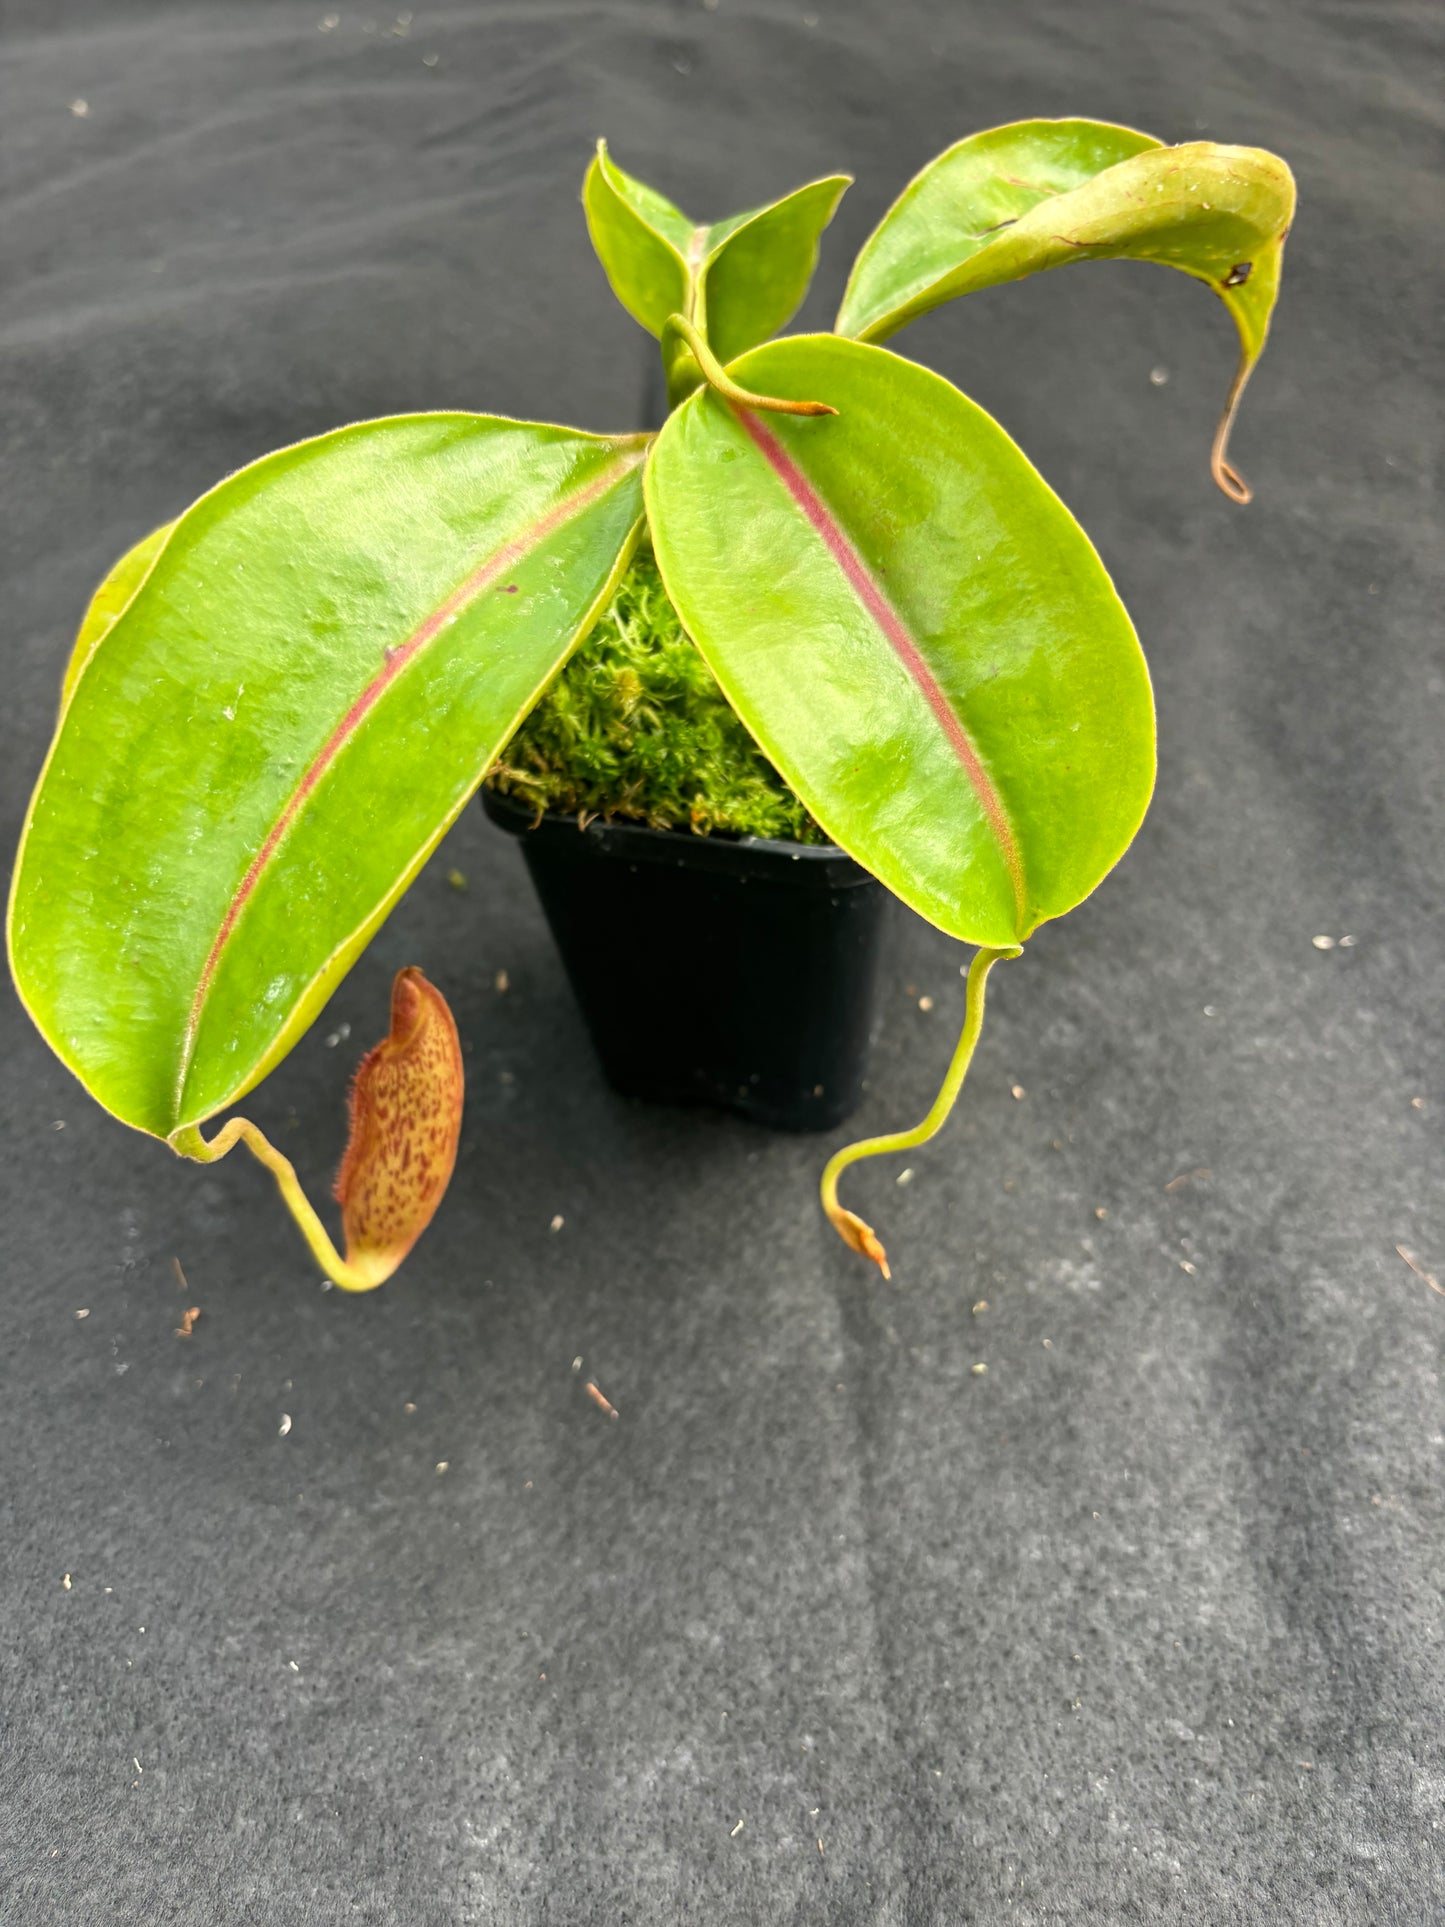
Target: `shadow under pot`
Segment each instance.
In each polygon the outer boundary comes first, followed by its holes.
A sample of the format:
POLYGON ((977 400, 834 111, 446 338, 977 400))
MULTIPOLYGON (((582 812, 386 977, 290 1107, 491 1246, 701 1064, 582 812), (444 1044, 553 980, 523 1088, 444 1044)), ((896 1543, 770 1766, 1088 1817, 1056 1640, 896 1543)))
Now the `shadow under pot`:
POLYGON ((848 1117, 861 1101, 873 1016, 878 949, 888 893, 837 847, 666 830, 594 818, 582 829, 574 816, 535 811, 493 790, 482 789, 483 806, 492 822, 517 838, 605 1074, 620 1094, 655 1102, 720 1106, 776 1130, 828 1130, 848 1117))

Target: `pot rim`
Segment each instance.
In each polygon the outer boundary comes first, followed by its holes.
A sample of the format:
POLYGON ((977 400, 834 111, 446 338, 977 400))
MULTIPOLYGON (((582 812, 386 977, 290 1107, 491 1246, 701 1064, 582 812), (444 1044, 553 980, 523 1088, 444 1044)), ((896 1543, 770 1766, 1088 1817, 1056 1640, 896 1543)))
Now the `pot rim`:
POLYGON ((535 835, 558 853, 583 860, 608 856, 691 871, 704 871, 763 881, 788 882, 831 889, 882 885, 849 855, 832 843, 815 845, 719 832, 705 835, 669 828, 657 829, 631 820, 592 817, 583 828, 574 815, 548 810, 540 817, 528 806, 485 785, 480 794, 486 815, 498 828, 519 838, 535 835))

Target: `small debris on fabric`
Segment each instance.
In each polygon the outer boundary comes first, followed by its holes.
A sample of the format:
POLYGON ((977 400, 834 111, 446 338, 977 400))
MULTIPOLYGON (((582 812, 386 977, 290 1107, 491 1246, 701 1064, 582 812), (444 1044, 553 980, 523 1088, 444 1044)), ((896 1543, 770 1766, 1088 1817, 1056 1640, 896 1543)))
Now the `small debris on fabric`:
POLYGON ((988 1366, 986 1362, 980 1361, 972 1365, 970 1369, 972 1375, 980 1377, 987 1374, 988 1366))
POLYGON ((1335 947, 1336 941, 1334 937, 1326 934, 1321 934, 1311 937, 1312 944, 1317 950, 1328 951, 1335 947))
POLYGON ((554 1215, 550 1222, 550 1230, 555 1233, 562 1229, 565 1221, 561 1213, 554 1215))
POLYGON ((496 972, 494 978, 494 989, 499 994, 504 994, 509 990, 510 982, 507 971, 503 969, 496 972))
POLYGON ((914 1168, 908 1167, 896 1175, 895 1183, 899 1186, 904 1186, 911 1182, 914 1176, 914 1168))
POLYGON ((1108 1215, 1107 1207, 1099 1206, 1094 1208, 1093 1214, 1097 1220, 1102 1221, 1106 1219, 1108 1215))
POLYGON ((1212 1018, 1218 1015, 1217 1007, 1210 1005, 1206 1005, 1202 1007, 1202 1013, 1207 1017, 1212 1018))
POLYGON ((182 1314, 181 1323, 175 1329, 175 1334, 178 1338, 187 1339, 192 1335, 195 1323, 200 1315, 200 1308, 194 1306, 185 1310, 182 1314))
POLYGON ((55 1120, 52 1127, 55 1131, 66 1129, 65 1120, 55 1120))
POLYGON ((1170 375, 1166 367, 1156 366, 1150 370, 1149 379, 1151 384, 1157 387, 1161 387, 1167 384, 1170 375))
POLYGON ((1343 948, 1355 947, 1356 939, 1352 934, 1341 935, 1338 941, 1338 947, 1343 948))
POLYGON ((574 1374, 580 1373, 583 1365, 583 1355, 575 1355, 571 1365, 571 1369, 574 1374))
POLYGON ((1197 1275, 1197 1268, 1193 1263, 1187 1260, 1180 1260, 1180 1268, 1187 1274, 1192 1277, 1197 1275))
POLYGON ((64 1590, 68 1591, 72 1590, 72 1575, 67 1571, 62 1578, 62 1586, 64 1590))
POLYGON ((417 1407, 415 1403, 409 1401, 404 1404, 403 1410, 405 1414, 410 1415, 415 1414, 417 1407))
POLYGON ((1168 1182, 1164 1187, 1165 1193, 1173 1194, 1188 1184, 1195 1181, 1205 1182, 1213 1178, 1212 1170, 1205 1167, 1198 1167, 1191 1171, 1179 1174, 1168 1182))
POLYGON ((740 1818, 730 1833, 730 1838, 735 1838, 744 1830, 744 1821, 740 1818))
POLYGON ((76 98, 70 102, 70 112, 77 118, 83 118, 88 117, 90 110, 88 101, 83 98, 76 98))
POLYGON ((1397 1244, 1395 1248, 1398 1254, 1412 1271, 1428 1285, 1430 1289, 1440 1295, 1445 1297, 1445 1287, 1442 1287, 1435 1276, 1424 1269, 1415 1256, 1402 1245, 1397 1244))
POLYGON ((465 892, 468 886, 465 874, 460 869, 454 868, 448 871, 446 881, 451 888, 459 892, 465 892))
POLYGON ((824 1856, 824 1847, 822 1837, 817 1837, 817 1849, 821 1857, 824 1856))
POLYGON ((976 1317, 980 1315, 988 1310, 988 1301, 985 1299, 981 1299, 972 1305, 971 1310, 972 1315, 976 1317))
POLYGON ((75 1320, 83 1320, 89 1317, 90 1313, 89 1308, 79 1308, 74 1313, 75 1320))
POLYGON ((441 1475, 446 1473, 449 1469, 450 1462, 446 1460, 436 1462, 435 1469, 436 1474, 441 1475))
POLYGON ((1023 1100, 1026 1095, 1025 1088, 1018 1084, 1014 1084, 1010 1087, 1012 1097, 1016 1100, 1023 1100))
POLYGON ((324 16, 318 24, 318 32, 332 32, 339 24, 339 15, 333 13, 324 16))
POLYGON ((290 1414, 282 1413, 278 1429, 278 1435, 282 1437, 287 1436, 292 1428, 292 1419, 290 1414))
POLYGON ((187 1293, 190 1289, 185 1274, 178 1257, 173 1257, 171 1263, 179 1288, 187 1293))
POLYGON ((422 64, 427 67, 433 69, 437 67, 439 63, 439 56, 434 53, 429 53, 422 56, 422 64))
POLYGON ((342 1022, 335 1030, 327 1035, 325 1039, 326 1047, 335 1048, 350 1036, 351 1028, 349 1022, 342 1022))
POLYGON ((603 1413, 612 1420, 618 1419, 619 1413, 592 1380, 588 1380, 585 1388, 589 1396, 603 1413))
POLYGON ((922 995, 918 1000, 918 1006, 920 1010, 926 1013, 931 1011, 934 1007, 934 1001, 932 997, 927 995, 922 995))
POLYGON ((1423 1109, 1424 1103, 1423 1097, 1419 1096, 1415 1096, 1410 1101, 1411 1108, 1419 1110, 1423 1109))

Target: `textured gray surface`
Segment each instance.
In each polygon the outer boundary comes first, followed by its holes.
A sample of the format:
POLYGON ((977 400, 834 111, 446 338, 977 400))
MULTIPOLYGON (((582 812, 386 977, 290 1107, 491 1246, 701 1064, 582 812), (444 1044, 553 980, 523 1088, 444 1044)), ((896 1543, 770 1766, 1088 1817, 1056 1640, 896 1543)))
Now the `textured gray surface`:
MULTIPOLYGON (((454 998, 469 1056, 470 1109, 453 1197, 402 1277, 369 1299, 323 1294, 257 1169, 190 1170, 102 1117, 4 1004, 0 1918, 33 1923, 952 1922, 1422 1923, 1445 1911, 1439 1353, 1445 1305, 1394 1253, 1401 1242, 1441 1272, 1441 664, 1427 353, 1438 312, 1438 18, 1421 5, 906 0, 419 7, 407 33, 374 0, 241 1, 3 0, 0 48, 0 521, 4 590, 3 831, 12 842, 48 734, 62 659, 89 586, 113 555, 231 466, 345 418, 455 404, 624 428, 642 405, 642 345, 593 266, 574 194, 591 139, 606 131, 622 163, 714 215, 842 165, 855 173, 806 317, 825 326, 853 248, 912 169, 961 132, 1024 114, 1078 112, 1280 148, 1303 187, 1281 315, 1236 441, 1258 501, 1241 514, 1209 486, 1204 451, 1232 356, 1226 319, 1196 285, 1151 269, 1093 267, 990 294, 930 318, 902 341, 993 407, 1087 523, 1139 620, 1161 703, 1161 789, 1136 849, 1092 901, 1000 974, 972 1089, 905 1189, 880 1165, 852 1186, 896 1256, 891 1288, 842 1253, 815 1213, 818 1143, 774 1140, 725 1119, 630 1110, 601 1087, 514 849, 470 814, 307 1039, 253 1105, 319 1189, 339 1148, 347 1061, 381 1026, 390 971, 418 960, 454 998), (577 1353, 622 1411, 611 1426, 580 1395, 577 1353)), ((867 1125, 911 1119, 933 1089, 960 1009, 957 949, 901 914, 892 937, 867 1125)))

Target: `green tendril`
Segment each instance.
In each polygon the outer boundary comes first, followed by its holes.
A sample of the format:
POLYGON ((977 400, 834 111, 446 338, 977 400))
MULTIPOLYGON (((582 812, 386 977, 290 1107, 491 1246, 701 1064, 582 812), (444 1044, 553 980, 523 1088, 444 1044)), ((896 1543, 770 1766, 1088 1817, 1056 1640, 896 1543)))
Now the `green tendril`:
POLYGON ((947 1120, 962 1087, 983 1025, 986 979, 994 963, 1021 955, 1019 946, 978 949, 968 972, 965 1015, 962 1031, 942 1087, 924 1119, 913 1129, 858 1141, 836 1152, 824 1169, 820 1185, 823 1210, 848 1247, 878 1264, 885 1278, 891 1277, 884 1248, 871 1227, 837 1202, 837 1184, 844 1170, 858 1161, 875 1156, 909 1150, 931 1139, 947 1120))

